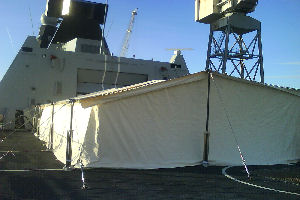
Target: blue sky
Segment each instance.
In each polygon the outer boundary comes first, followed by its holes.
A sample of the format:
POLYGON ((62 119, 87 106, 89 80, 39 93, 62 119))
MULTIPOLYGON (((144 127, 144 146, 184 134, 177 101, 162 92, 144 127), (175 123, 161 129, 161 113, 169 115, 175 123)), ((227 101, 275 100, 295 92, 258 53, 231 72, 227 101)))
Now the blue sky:
MULTIPOLYGON (((165 48, 192 48, 195 50, 189 51, 184 51, 183 54, 191 73, 203 71, 205 67, 206 54, 209 30, 209 25, 202 24, 194 22, 194 0, 108 0, 109 8, 105 33, 110 49, 115 55, 119 53, 132 10, 139 8, 130 42, 128 53, 128 58, 136 54, 136 58, 145 59, 152 59, 160 61, 168 61, 173 53, 172 51, 166 51, 165 48)), ((262 32, 265 78, 265 82, 271 84, 289 87, 300 88, 300 11, 300 0, 260 0, 255 12, 250 15, 262 22, 262 32)), ((10 65, 25 39, 29 35, 37 35, 40 24, 40 17, 45 8, 46 0, 0 0, 0 45, 0 80, 10 65), (29 8, 31 10, 32 20, 31 24, 29 8)), ((96 0, 104 4, 105 0, 96 0)))

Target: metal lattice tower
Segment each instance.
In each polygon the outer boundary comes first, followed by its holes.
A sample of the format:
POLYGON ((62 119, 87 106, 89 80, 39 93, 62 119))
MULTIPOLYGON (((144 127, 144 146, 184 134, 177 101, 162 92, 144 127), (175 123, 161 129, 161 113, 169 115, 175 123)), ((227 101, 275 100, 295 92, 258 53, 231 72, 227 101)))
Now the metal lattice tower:
POLYGON ((261 30, 261 22, 246 15, 248 13, 254 11, 258 0, 230 0, 232 1, 224 0, 196 0, 196 21, 203 23, 210 24, 210 31, 207 55, 206 70, 210 70, 238 77, 252 81, 257 81, 260 76, 260 82, 264 82, 263 58, 262 53, 261 30), (205 10, 201 10, 204 4, 207 6, 205 10), (211 10, 207 9, 212 6, 211 10))
POLYGON ((126 56, 129 45, 129 42, 133 28, 135 20, 135 16, 137 15, 137 9, 138 11, 137 7, 136 9, 132 11, 132 13, 129 25, 127 30, 126 31, 125 37, 124 37, 121 50, 120 53, 119 57, 124 57, 126 56))

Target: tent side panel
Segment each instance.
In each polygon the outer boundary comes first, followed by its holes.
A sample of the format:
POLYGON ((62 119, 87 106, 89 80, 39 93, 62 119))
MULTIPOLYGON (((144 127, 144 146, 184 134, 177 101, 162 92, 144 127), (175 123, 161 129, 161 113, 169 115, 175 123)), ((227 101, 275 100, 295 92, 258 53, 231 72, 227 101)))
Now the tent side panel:
POLYGON ((40 119, 39 128, 39 136, 38 134, 39 139, 47 143, 48 145, 49 139, 49 134, 50 130, 51 122, 52 106, 48 106, 43 109, 42 114, 40 119))
POLYGON ((83 154, 88 147, 90 146, 94 146, 95 144, 87 140, 86 139, 86 135, 91 113, 91 107, 86 108, 82 108, 82 107, 80 103, 75 103, 73 111, 73 127, 72 148, 72 165, 79 164, 79 160, 82 160, 84 163, 84 159, 83 154))
POLYGON ((99 136, 100 124, 103 124, 102 119, 99 118, 99 111, 98 106, 93 106, 90 110, 90 114, 89 119, 87 123, 86 133, 84 136, 83 145, 83 149, 81 157, 82 162, 83 161, 84 166, 93 166, 100 167, 97 164, 102 156, 100 146, 100 138, 99 136), (97 163, 96 164, 96 165, 93 164, 97 163))
POLYGON ((300 159, 300 153, 299 149, 300 143, 300 98, 296 96, 270 88, 252 85, 215 76, 212 81, 211 104, 211 117, 210 130, 211 134, 210 147, 210 153, 209 157, 211 161, 217 164, 224 164, 241 165, 242 163, 237 147, 239 145, 248 165, 265 165, 291 162, 300 159), (228 123, 228 119, 232 126, 228 123))
POLYGON ((98 113, 95 113, 95 123, 99 123, 99 130, 92 129, 98 134, 96 140, 100 143, 99 150, 96 156, 99 158, 98 162, 94 162, 87 166, 100 167, 127 168, 138 168, 145 169, 156 168, 177 167, 197 164, 202 160, 203 148, 203 133, 205 129, 206 111, 207 81, 203 80, 156 91, 107 103, 99 106, 98 113))
MULTIPOLYGON (((67 162, 66 161, 66 153, 67 137, 67 133, 70 129, 71 111, 71 104, 59 104, 54 106, 53 130, 53 152, 57 159, 63 163, 67 162)), ((79 103, 75 103, 73 111, 73 124, 72 131, 73 129, 72 146, 72 165, 77 163, 81 152, 89 119, 90 113, 91 108, 82 108, 79 103)), ((49 148, 51 142, 50 139, 50 129, 52 121, 52 112, 53 106, 51 105, 45 107, 42 113, 40 125, 40 134, 39 139, 43 140, 49 148)))
POLYGON ((66 145, 67 131, 69 130, 70 118, 70 112, 71 106, 68 104, 57 104, 59 105, 55 105, 54 109, 53 132, 53 151, 58 160, 65 164, 66 161, 66 145))

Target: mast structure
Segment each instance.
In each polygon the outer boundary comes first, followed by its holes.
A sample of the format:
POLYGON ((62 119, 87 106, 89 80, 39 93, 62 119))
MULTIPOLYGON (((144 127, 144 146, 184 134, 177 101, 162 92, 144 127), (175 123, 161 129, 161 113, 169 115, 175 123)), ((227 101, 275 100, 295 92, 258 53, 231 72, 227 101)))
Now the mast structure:
POLYGON ((132 11, 132 13, 129 25, 126 31, 125 37, 124 37, 122 45, 121 51, 119 56, 121 57, 125 57, 127 53, 129 45, 129 42, 132 32, 135 20, 135 15, 136 17, 138 8, 136 8, 136 9, 132 11))
POLYGON ((258 0, 212 0, 208 1, 196 0, 196 13, 195 17, 197 21, 201 23, 210 24, 210 30, 207 54, 206 69, 233 76, 235 76, 252 81, 256 81, 260 78, 260 82, 264 83, 263 55, 262 54, 261 29, 261 22, 253 18, 246 15, 248 13, 254 11, 258 0))

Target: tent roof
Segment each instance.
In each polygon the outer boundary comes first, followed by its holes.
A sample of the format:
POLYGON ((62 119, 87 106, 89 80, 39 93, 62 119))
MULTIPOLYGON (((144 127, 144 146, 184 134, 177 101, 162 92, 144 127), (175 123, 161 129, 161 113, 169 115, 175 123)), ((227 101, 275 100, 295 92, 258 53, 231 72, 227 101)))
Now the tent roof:
MULTIPOLYGON (((141 83, 133 85, 120 88, 115 88, 79 96, 71 99, 79 102, 85 107, 89 107, 94 105, 116 100, 127 97, 134 96, 162 89, 179 85, 185 84, 196 81, 204 80, 208 78, 208 75, 206 71, 200 72, 173 79, 165 81, 163 80, 154 80, 141 83)), ((300 90, 269 85, 243 79, 222 74, 216 72, 212 72, 212 76, 216 76, 234 81, 237 81, 242 83, 249 84, 255 86, 263 87, 276 90, 279 92, 283 92, 298 96, 300 97, 300 90)), ((64 100, 57 103, 65 103, 71 100, 64 100)))
POLYGON ((196 81, 202 80, 206 79, 208 74, 205 72, 200 72, 193 74, 189 75, 178 78, 172 79, 167 81, 161 80, 150 81, 130 86, 116 89, 112 89, 98 92, 74 98, 74 100, 80 101, 84 108, 85 107, 93 106, 94 105, 116 100, 127 97, 134 96, 163 89, 165 88, 172 87, 178 85, 185 84, 196 81))
POLYGON ((106 96, 110 95, 124 92, 138 89, 139 88, 143 88, 152 85, 162 82, 166 81, 164 80, 153 80, 145 82, 144 82, 120 88, 114 88, 101 91, 90 93, 85 95, 81 95, 73 99, 78 100, 95 97, 100 96, 106 96))
POLYGON ((214 75, 215 75, 228 79, 236 81, 241 82, 248 84, 259 86, 263 87, 278 90, 276 91, 286 92, 290 94, 297 95, 295 96, 300 96, 300 89, 297 89, 288 87, 284 87, 270 84, 263 84, 259 82, 251 81, 243 79, 240 78, 227 75, 218 73, 216 72, 211 73, 214 75))

